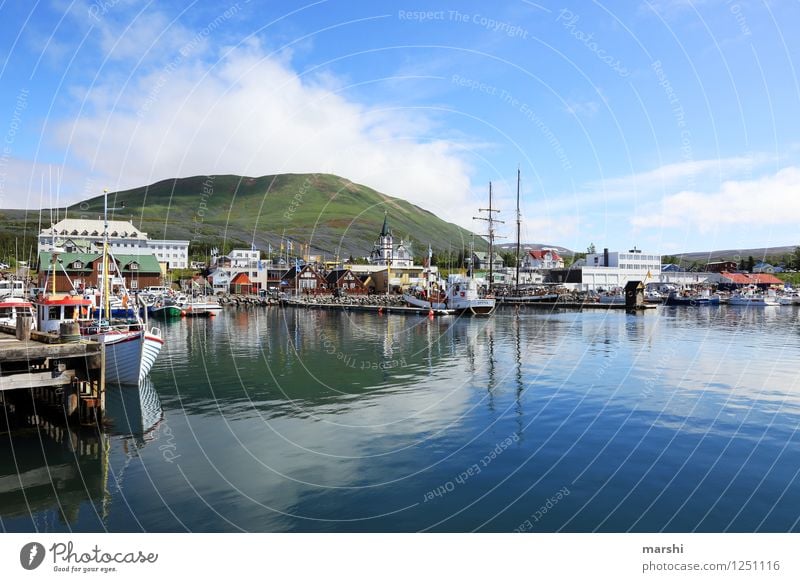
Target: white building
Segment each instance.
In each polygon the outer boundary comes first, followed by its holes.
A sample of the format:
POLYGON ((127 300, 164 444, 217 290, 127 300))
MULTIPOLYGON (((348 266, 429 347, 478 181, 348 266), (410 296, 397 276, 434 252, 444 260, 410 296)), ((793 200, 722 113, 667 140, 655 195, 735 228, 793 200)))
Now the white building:
POLYGON ((147 249, 155 255, 160 263, 164 263, 167 269, 185 269, 189 267, 188 254, 189 240, 147 240, 147 249))
MULTIPOLYGON (((109 220, 108 225, 109 246, 112 252, 131 255, 152 254, 168 269, 188 267, 188 251, 189 241, 175 240, 150 240, 145 232, 140 231, 129 221, 109 220)), ((42 230, 38 237, 38 253, 47 252, 54 246, 63 249, 67 252, 98 252, 102 250, 104 220, 74 219, 65 218, 48 228, 42 230)))
POLYGON ((521 267, 526 270, 553 269, 564 268, 564 262, 562 257, 553 249, 542 249, 540 250, 530 250, 521 258, 522 262, 521 267))
POLYGON ((393 268, 409 268, 413 266, 413 259, 410 244, 405 242, 401 239, 398 245, 394 245, 393 236, 388 228, 388 214, 385 214, 383 225, 379 237, 370 255, 369 260, 371 265, 384 266, 389 266, 393 268))
POLYGON ((661 271, 661 255, 655 254, 649 254, 635 248, 627 252, 609 252, 607 248, 601 253, 588 254, 586 258, 586 265, 581 268, 581 286, 583 290, 608 290, 623 287, 630 281, 641 281, 645 283, 658 281, 661 271))
POLYGON ((219 278, 219 285, 216 276, 213 283, 215 292, 222 290, 223 285, 228 284, 240 273, 245 273, 252 284, 258 289, 268 289, 268 271, 270 266, 268 262, 260 260, 260 250, 252 249, 234 249, 227 255, 217 255, 216 249, 212 249, 211 258, 211 268, 221 272, 227 273, 228 279, 226 283, 222 283, 223 279, 219 278))

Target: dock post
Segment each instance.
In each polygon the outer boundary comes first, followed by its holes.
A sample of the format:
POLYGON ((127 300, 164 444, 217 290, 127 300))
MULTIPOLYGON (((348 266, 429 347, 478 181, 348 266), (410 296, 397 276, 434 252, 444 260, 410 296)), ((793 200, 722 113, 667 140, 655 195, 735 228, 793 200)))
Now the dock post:
POLYGON ((22 312, 17 314, 16 327, 16 338, 21 341, 29 341, 31 338, 31 328, 32 318, 31 314, 23 310, 22 312))

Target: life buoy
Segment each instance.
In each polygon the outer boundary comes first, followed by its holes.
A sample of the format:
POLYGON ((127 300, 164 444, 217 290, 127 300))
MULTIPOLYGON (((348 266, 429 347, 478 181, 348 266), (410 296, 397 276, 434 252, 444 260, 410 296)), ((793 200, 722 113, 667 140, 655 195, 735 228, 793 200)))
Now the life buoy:
POLYGON ((465 297, 465 292, 462 291, 460 294, 460 295, 462 298, 465 297))

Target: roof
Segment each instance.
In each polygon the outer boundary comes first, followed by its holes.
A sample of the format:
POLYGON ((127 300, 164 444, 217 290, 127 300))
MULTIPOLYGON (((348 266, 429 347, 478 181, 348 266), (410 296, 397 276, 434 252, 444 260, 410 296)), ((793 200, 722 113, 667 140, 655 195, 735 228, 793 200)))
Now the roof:
POLYGON ((534 259, 540 260, 544 260, 545 256, 548 252, 551 253, 552 260, 556 261, 563 260, 556 251, 549 249, 544 249, 540 250, 530 250, 529 253, 534 259))
POLYGON ((361 282, 361 279, 354 273, 349 269, 336 269, 329 272, 325 277, 327 282, 331 284, 335 284, 343 277, 348 273, 351 273, 353 276, 353 281, 357 280, 361 282))
MULTIPOLYGON (((41 234, 46 235, 51 234, 55 230, 56 233, 63 235, 70 235, 74 230, 80 236, 83 231, 90 233, 96 231, 101 235, 103 231, 104 220, 71 219, 67 218, 60 221, 51 227, 42 229, 41 234)), ((119 234, 114 238, 122 237, 133 238, 145 238, 148 236, 135 227, 130 221, 110 220, 108 223, 108 233, 116 232, 119 234)))
POLYGON ((735 284, 749 285, 751 284, 760 285, 770 285, 774 284, 779 285, 785 283, 773 275, 761 273, 755 274, 722 272, 721 276, 735 284))
POLYGON ((388 211, 385 211, 383 225, 380 234, 380 236, 387 236, 388 234, 388 211))
POLYGON ((251 281, 247 273, 239 272, 231 281, 231 285, 250 285, 251 281))
MULTIPOLYGON (((145 272, 160 273, 160 267, 157 258, 153 254, 130 255, 125 255, 114 253, 114 257, 121 267, 122 272, 131 270, 127 268, 131 263, 135 262, 139 264, 138 272, 145 272)), ((70 270, 67 266, 79 260, 85 264, 89 264, 101 258, 102 258, 102 253, 58 253, 58 257, 65 269, 70 270)), ((40 270, 48 268, 51 263, 51 252, 39 252, 39 260, 40 270)), ((84 268, 79 270, 92 270, 84 268)))

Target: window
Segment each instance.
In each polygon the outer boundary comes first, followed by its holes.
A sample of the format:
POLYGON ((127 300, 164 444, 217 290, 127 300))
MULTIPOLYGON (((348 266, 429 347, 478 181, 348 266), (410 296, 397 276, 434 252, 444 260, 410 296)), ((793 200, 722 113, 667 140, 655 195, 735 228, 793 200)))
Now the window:
POLYGON ((138 289, 138 281, 136 280, 131 280, 130 284, 130 288, 133 289, 138 289))
POLYGON ((79 261, 74 261, 73 266, 74 269, 81 269, 83 268, 83 264, 82 262, 78 260, 79 261))
POLYGON ((138 263, 134 262, 132 262, 131 264, 130 262, 129 269, 132 270, 138 270, 139 268, 139 267, 138 263))

